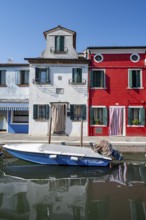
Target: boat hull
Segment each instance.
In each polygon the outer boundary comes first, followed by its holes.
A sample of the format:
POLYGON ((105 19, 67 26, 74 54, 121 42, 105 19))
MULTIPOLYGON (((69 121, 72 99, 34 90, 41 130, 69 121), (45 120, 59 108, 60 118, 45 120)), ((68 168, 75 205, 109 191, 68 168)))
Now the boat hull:
POLYGON ((101 167, 105 167, 109 165, 111 161, 110 159, 99 158, 83 157, 74 157, 67 155, 58 155, 55 157, 51 158, 51 155, 46 153, 42 153, 28 152, 14 150, 10 149, 6 149, 8 153, 20 159, 31 162, 39 164, 50 165, 55 165, 74 166, 92 166, 101 167))

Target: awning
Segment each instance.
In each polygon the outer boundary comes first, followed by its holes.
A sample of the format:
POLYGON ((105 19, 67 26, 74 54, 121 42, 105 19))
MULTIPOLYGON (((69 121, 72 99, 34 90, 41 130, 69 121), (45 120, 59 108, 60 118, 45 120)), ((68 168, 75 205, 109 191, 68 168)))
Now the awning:
POLYGON ((0 103, 0 110, 14 110, 25 111, 29 109, 29 103, 0 103))

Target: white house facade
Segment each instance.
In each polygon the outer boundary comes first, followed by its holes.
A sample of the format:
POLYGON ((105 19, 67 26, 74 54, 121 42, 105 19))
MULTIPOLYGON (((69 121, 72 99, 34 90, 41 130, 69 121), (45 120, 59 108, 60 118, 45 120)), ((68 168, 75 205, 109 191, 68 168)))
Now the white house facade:
POLYGON ((28 133, 29 113, 28 115, 29 101, 29 66, 30 65, 26 64, 7 63, 3 64, 1 62, 0 67, 0 131, 5 131, 11 133, 28 133))
POLYGON ((49 124, 51 119, 52 123, 52 134, 57 135, 62 135, 79 136, 80 134, 81 118, 83 121, 83 135, 87 135, 87 118, 88 112, 87 108, 88 90, 88 62, 83 56, 79 56, 76 50, 76 33, 68 29, 59 26, 43 33, 46 40, 46 49, 42 52, 41 57, 35 58, 25 58, 25 60, 29 61, 30 67, 29 66, 30 74, 30 84, 29 107, 29 135, 39 135, 44 136, 48 135, 49 129, 49 124))

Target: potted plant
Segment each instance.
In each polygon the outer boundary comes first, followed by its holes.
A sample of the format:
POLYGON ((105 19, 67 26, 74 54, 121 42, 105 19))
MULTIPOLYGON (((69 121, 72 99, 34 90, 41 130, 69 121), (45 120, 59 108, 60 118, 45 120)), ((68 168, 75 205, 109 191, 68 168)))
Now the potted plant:
POLYGON ((95 122, 95 124, 100 124, 100 120, 98 119, 96 119, 95 122))
POLYGON ((134 119, 133 121, 132 119, 132 124, 135 125, 140 125, 140 121, 138 119, 134 119))

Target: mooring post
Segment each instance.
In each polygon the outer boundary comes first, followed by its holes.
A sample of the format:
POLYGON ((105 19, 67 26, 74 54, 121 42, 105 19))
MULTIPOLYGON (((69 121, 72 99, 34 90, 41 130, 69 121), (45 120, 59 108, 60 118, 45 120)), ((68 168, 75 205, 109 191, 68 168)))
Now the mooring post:
POLYGON ((52 116, 50 119, 49 128, 48 141, 49 145, 51 142, 51 133, 52 121, 52 116))
POLYGON ((81 119, 81 129, 80 142, 80 147, 84 146, 83 145, 83 119, 81 119))

